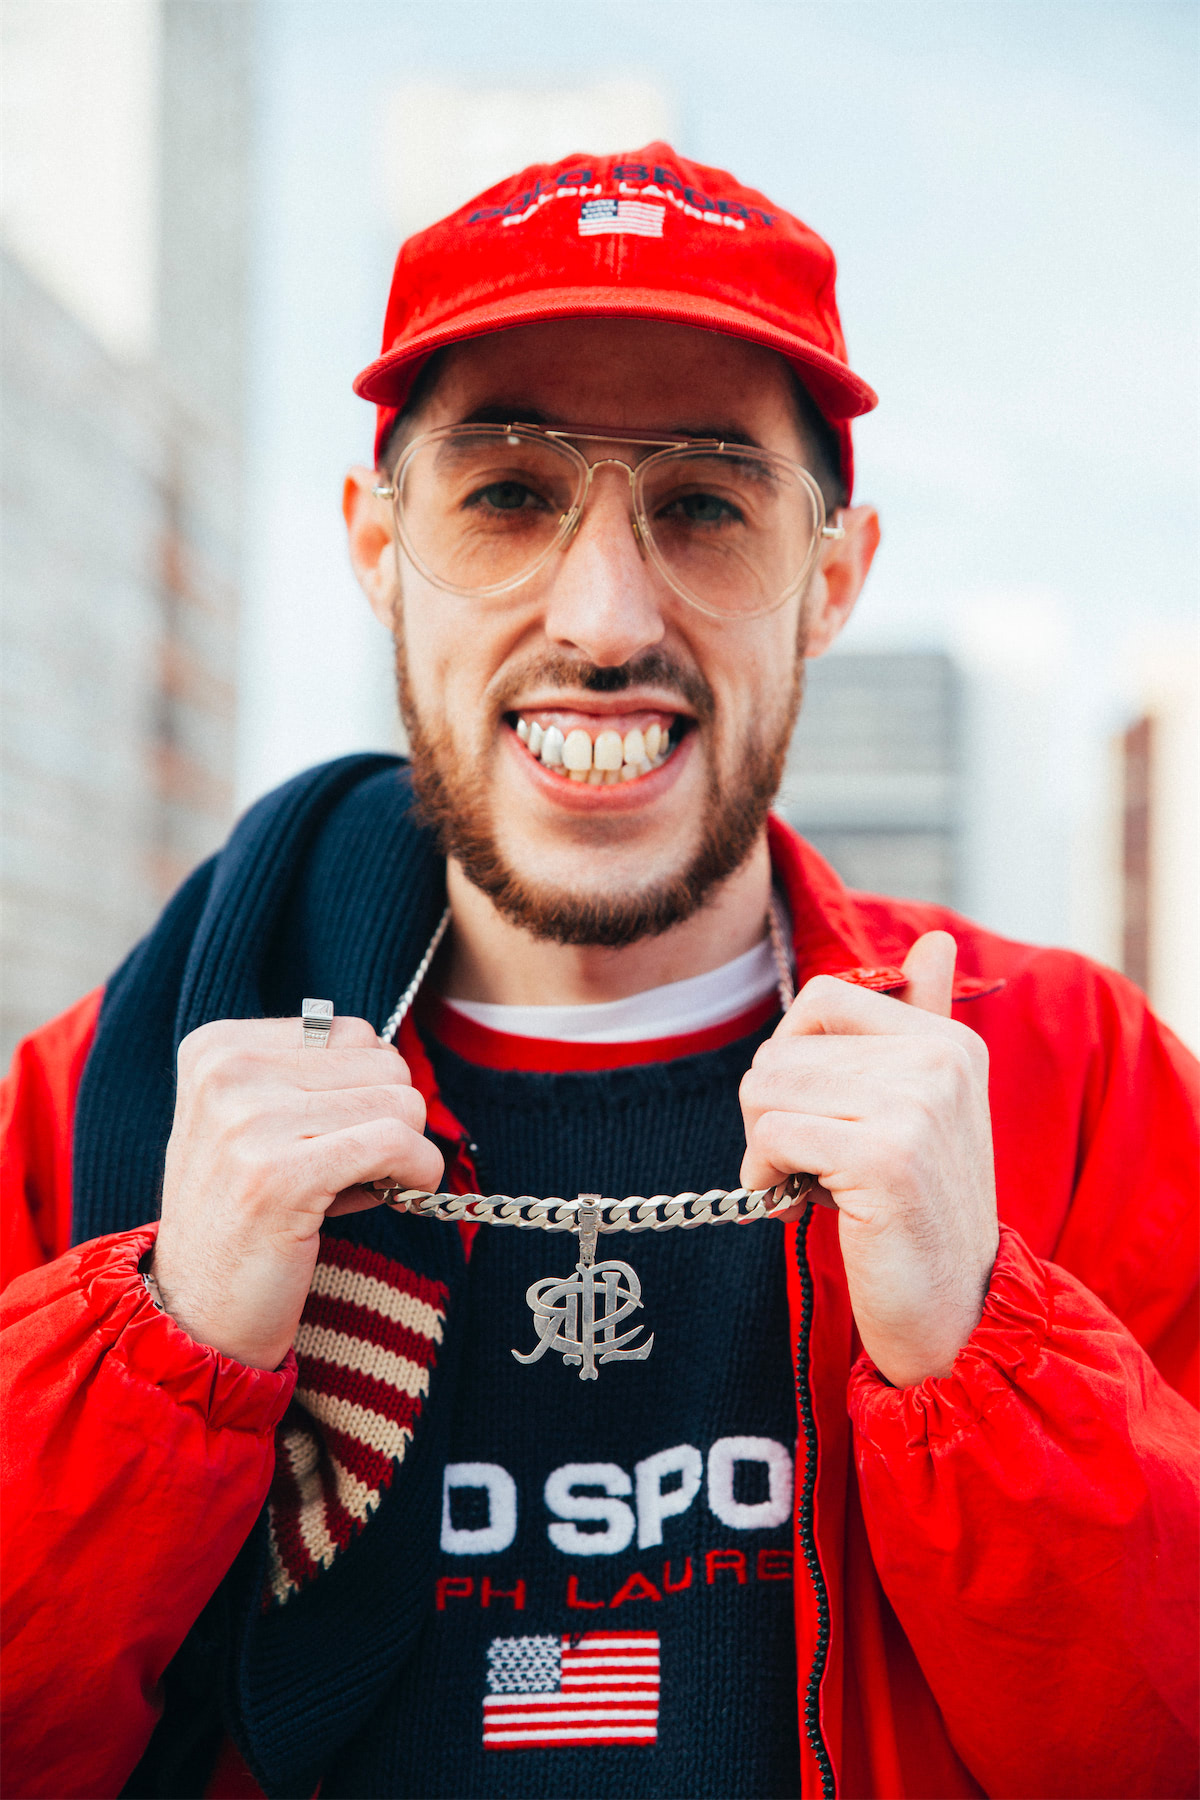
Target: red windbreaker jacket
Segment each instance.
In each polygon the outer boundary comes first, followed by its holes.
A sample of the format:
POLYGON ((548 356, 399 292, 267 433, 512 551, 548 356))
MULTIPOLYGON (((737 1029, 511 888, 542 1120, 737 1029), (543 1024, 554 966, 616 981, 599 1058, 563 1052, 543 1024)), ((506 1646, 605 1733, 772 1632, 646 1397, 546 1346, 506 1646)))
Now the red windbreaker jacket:
MULTIPOLYGON (((805 1796, 834 1791, 803 1726, 810 1669, 827 1642, 818 1718, 840 1796, 1170 1796, 1197 1792, 1197 1369, 1196 1064, 1125 979, 1073 955, 1004 941, 939 908, 849 893, 810 848, 773 821, 772 856, 792 901, 800 976, 898 963, 921 931, 948 928, 959 942, 960 992, 1001 983, 955 1010, 988 1044, 1002 1241, 981 1323, 948 1376, 897 1391, 879 1376, 857 1345, 832 1212, 817 1211, 807 1241, 814 1288, 808 1383, 819 1448, 814 1505, 821 1585, 796 1557, 795 1605, 805 1796)), ((94 995, 21 1046, 5 1094, 3 1365, 6 1389, 5 1790, 14 1796, 115 1795, 139 1759, 157 1718, 162 1673, 253 1526, 271 1484, 275 1431, 295 1383, 293 1358, 274 1373, 248 1369, 194 1342, 150 1303, 136 1270, 154 1225, 64 1250, 69 1240, 71 1114, 100 999, 94 995)), ((788 1253, 795 1340, 804 1311, 795 1255, 788 1253)), ((416 1081, 439 1112, 426 1059, 409 1043, 416 1081)))

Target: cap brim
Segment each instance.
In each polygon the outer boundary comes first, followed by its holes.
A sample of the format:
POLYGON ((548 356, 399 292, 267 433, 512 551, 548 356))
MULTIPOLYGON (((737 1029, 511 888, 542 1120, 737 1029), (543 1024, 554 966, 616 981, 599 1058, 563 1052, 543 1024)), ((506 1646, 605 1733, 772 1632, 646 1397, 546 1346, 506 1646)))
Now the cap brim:
POLYGON ((501 300, 457 314, 453 320, 412 335, 371 363, 354 379, 354 391, 361 397, 382 406, 402 406, 419 364, 448 344, 493 332, 571 317, 637 318, 682 324, 744 339, 778 352, 796 367, 821 412, 831 421, 845 421, 871 411, 879 401, 873 389, 838 359, 797 335, 731 305, 711 299, 653 290, 601 288, 575 288, 501 300))

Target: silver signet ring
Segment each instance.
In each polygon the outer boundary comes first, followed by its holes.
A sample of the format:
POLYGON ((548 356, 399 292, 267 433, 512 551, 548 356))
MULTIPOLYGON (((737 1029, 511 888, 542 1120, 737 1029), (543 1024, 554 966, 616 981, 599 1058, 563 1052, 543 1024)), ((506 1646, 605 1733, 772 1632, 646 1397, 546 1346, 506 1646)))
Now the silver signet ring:
POLYGON ((334 1016, 334 1002, 322 999, 304 998, 302 1005, 302 1020, 304 1043, 307 1047, 326 1047, 334 1016))

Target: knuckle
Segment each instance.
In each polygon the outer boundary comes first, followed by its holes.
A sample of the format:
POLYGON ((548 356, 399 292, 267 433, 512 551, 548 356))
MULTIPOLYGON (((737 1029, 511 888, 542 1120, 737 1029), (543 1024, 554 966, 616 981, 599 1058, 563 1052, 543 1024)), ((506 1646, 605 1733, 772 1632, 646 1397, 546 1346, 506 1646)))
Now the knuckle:
POLYGON ((266 1169, 260 1147, 241 1136, 232 1138, 224 1145, 222 1159, 229 1172, 231 1185, 244 1196, 252 1196, 259 1187, 266 1169))
POLYGON ((973 1083, 977 1074, 977 1065, 969 1044, 956 1033, 938 1039, 939 1052, 938 1071, 949 1089, 956 1091, 973 1083))
POLYGON ((198 1054, 214 1045, 229 1041, 231 1029, 237 1030, 238 1021, 217 1020, 207 1022, 195 1028, 182 1039, 180 1045, 180 1053, 198 1054))
POLYGON ((988 1047, 984 1039, 967 1025, 957 1025, 956 1038, 961 1046, 970 1066, 972 1074, 977 1078, 981 1076, 986 1077, 990 1067, 990 1056, 988 1047))
POLYGON ((808 1018, 816 1018, 843 999, 847 986, 831 975, 821 974, 812 977, 802 988, 789 1017, 798 1014, 801 1022, 808 1018))
POLYGON ((755 1148, 763 1152, 777 1147, 787 1128, 787 1115, 777 1110, 766 1110, 760 1114, 751 1133, 755 1148))
POLYGON ((819 1000, 837 997, 845 984, 839 982, 836 977, 828 974, 819 974, 810 978, 802 990, 803 995, 819 1000))
POLYGON ((908 1110, 894 1122, 888 1136, 888 1163, 894 1177, 906 1183, 915 1177, 924 1163, 927 1132, 927 1120, 922 1108, 913 1108, 908 1110))
POLYGON ((377 1047, 379 1042, 378 1036, 373 1027, 365 1019, 352 1015, 337 1015, 333 1026, 337 1047, 347 1049, 377 1047))
POLYGON ((400 1090, 403 1111, 410 1128, 422 1133, 426 1124, 427 1112, 426 1102, 416 1089, 412 1087, 400 1090))
POLYGON ((373 1135, 373 1151, 388 1165, 386 1173, 399 1173, 398 1165, 411 1155, 416 1135, 410 1125, 400 1118, 390 1118, 379 1122, 373 1135))
POLYGON ((204 1060, 203 1073, 205 1084, 223 1094, 235 1093, 253 1085, 262 1078, 264 1058, 241 1044, 230 1046, 216 1046, 204 1060))
POLYGON ((970 1068, 965 1048, 948 1033, 939 1032, 914 1040, 914 1062, 919 1063, 924 1088, 939 1092, 952 1091, 970 1068))
POLYGON ((755 1104, 764 1084, 764 1072, 757 1064, 757 1055, 755 1062, 741 1079, 738 1090, 739 1102, 743 1107, 755 1104))

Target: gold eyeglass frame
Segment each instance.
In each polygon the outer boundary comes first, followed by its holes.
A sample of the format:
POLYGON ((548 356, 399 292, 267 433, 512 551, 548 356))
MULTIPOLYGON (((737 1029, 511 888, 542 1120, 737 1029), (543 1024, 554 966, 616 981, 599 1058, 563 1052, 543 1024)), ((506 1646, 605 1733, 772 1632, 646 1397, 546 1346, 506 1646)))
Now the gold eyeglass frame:
POLYGON ((464 423, 434 428, 415 437, 398 457, 390 481, 377 483, 371 490, 375 498, 389 499, 398 540, 413 566, 434 586, 464 598, 489 598, 506 594, 530 581, 560 548, 566 550, 580 525, 596 471, 610 466, 625 469, 629 480, 632 505, 631 524, 641 555, 649 560, 673 592, 705 616, 722 620, 754 619, 775 612, 800 589, 810 574, 823 541, 844 539, 844 526, 828 524, 822 490, 804 465, 779 453, 725 440, 619 432, 593 427, 551 428, 514 421, 508 424, 464 423), (680 448, 701 452, 734 453, 797 477, 813 502, 817 524, 809 554, 797 575, 772 604, 749 611, 718 611, 689 591, 670 570, 656 542, 644 504, 646 472, 680 448), (406 530, 401 499, 403 472, 415 453, 428 444, 467 432, 512 441, 550 442, 577 466, 578 489, 571 507, 560 515, 556 534, 528 568, 508 580, 481 587, 461 587, 436 574, 419 555, 406 530), (576 447, 576 441, 648 448, 653 452, 634 464, 613 456, 590 461, 576 447))

